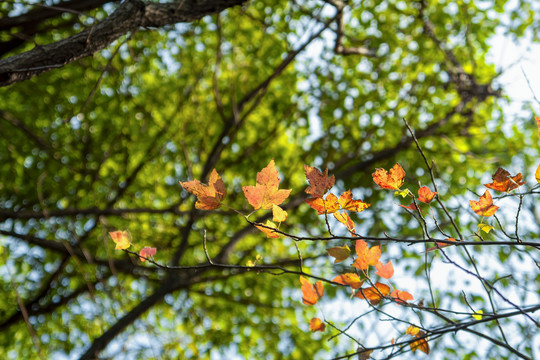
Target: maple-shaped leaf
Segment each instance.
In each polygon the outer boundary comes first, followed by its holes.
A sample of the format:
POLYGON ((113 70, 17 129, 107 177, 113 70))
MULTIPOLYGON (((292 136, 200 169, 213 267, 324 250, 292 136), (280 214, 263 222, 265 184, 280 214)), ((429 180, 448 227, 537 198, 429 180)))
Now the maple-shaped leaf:
POLYGON ((361 281, 358 275, 354 273, 347 273, 339 275, 332 280, 333 281, 340 284, 349 286, 353 289, 358 289, 362 286, 363 282, 364 281, 361 281))
POLYGON ((148 247, 143 247, 145 248, 141 249, 139 254, 140 256, 140 260, 143 262, 147 261, 146 260, 146 258, 150 258, 154 256, 155 255, 157 250, 156 248, 148 247))
POLYGON ((401 291, 396 289, 390 294, 391 298, 392 296, 398 304, 401 303, 406 303, 407 301, 411 301, 415 299, 413 297, 409 292, 405 291, 401 291))
POLYGON ((194 180, 186 182, 180 182, 181 186, 187 191, 193 194, 197 197, 196 208, 202 210, 211 210, 219 208, 221 205, 221 201, 226 197, 226 190, 225 185, 215 168, 210 175, 208 185, 204 185, 198 180, 194 180))
POLYGON ((304 165, 305 174, 310 186, 304 191, 309 194, 315 198, 321 198, 329 190, 334 186, 335 182, 335 176, 328 176, 328 169, 325 170, 324 173, 317 168, 306 165, 304 165))
POLYGON ((273 229, 277 229, 277 225, 273 222, 269 220, 268 219, 264 225, 266 226, 255 225, 257 228, 266 234, 268 238, 279 238, 281 234, 276 233, 273 229))
POLYGON ((325 330, 326 326, 327 325, 323 323, 320 318, 314 317, 316 318, 312 318, 309 323, 309 328, 311 332, 319 331, 323 332, 325 330))
MULTIPOLYGON (((452 244, 440 242, 436 242, 436 244, 439 246, 429 248, 425 251, 427 252, 437 250, 441 248, 447 247, 452 245, 452 244)), ((448 238, 444 240, 452 241, 456 242, 456 239, 452 238, 448 238)))
POLYGON ((356 240, 356 253, 358 257, 353 264, 353 266, 361 270, 367 270, 369 265, 376 265, 381 255, 381 251, 379 246, 375 246, 370 249, 365 241, 361 240, 356 240))
POLYGON ((128 231, 127 230, 125 231, 119 231, 109 232, 109 234, 116 245, 115 250, 123 250, 129 248, 131 244, 131 237, 128 231))
POLYGON ((371 205, 360 200, 354 200, 352 197, 352 193, 349 189, 340 196, 338 202, 341 208, 341 209, 346 210, 358 212, 360 212, 366 209, 371 205))
POLYGON ((355 230, 355 225, 351 218, 350 217, 345 211, 344 213, 334 212, 334 217, 340 222, 345 225, 351 234, 353 236, 354 236, 355 230))
POLYGON ((300 276, 301 285, 301 289, 303 294, 302 300, 304 304, 309 305, 315 305, 319 299, 323 298, 324 292, 323 284, 320 280, 313 285, 309 282, 309 280, 303 276, 300 276))
POLYGON ((386 171, 385 169, 379 168, 372 174, 373 179, 375 183, 384 189, 397 190, 402 186, 405 173, 403 169, 399 163, 396 163, 390 171, 386 171))
POLYGON ((431 191, 427 186, 423 186, 419 189, 418 194, 419 196, 417 200, 426 203, 430 203, 434 198, 437 193, 438 192, 431 192, 431 191))
POLYGON ((492 183, 488 184, 483 184, 487 187, 494 190, 502 192, 509 192, 526 183, 522 181, 523 177, 521 173, 519 173, 515 176, 511 176, 509 172, 502 168, 498 168, 494 175, 492 177, 492 183))
POLYGON ((359 289, 355 296, 361 299, 365 299, 369 301, 372 305, 376 305, 386 296, 390 293, 390 287, 387 285, 377 282, 376 281, 375 285, 367 288, 359 289))
POLYGON ((487 217, 491 216, 495 214, 499 207, 493 205, 493 201, 491 195, 487 189, 484 194, 479 198, 479 201, 470 200, 470 205, 474 212, 478 215, 487 217))
POLYGON ((269 164, 259 172, 257 174, 257 182, 256 186, 243 186, 242 189, 246 198, 251 206, 256 210, 261 208, 266 209, 271 209, 273 205, 279 205, 285 201, 289 195, 291 191, 290 189, 284 190, 286 189, 278 190, 280 180, 278 171, 275 166, 274 160, 271 160, 269 164))
POLYGON ((349 256, 351 252, 349 247, 347 245, 340 247, 335 247, 326 249, 329 255, 335 258, 334 263, 339 263, 345 261, 349 256))
POLYGON ((272 209, 273 217, 273 221, 276 222, 284 222, 286 219, 288 215, 287 212, 278 206, 274 204, 273 203, 272 209))
POLYGON ((333 213, 339 210, 339 205, 338 200, 336 196, 331 193, 327 195, 326 199, 320 198, 312 198, 305 200, 306 203, 318 212, 318 215, 329 214, 333 213))
POLYGON ((377 270, 376 274, 386 279, 389 279, 393 276, 394 272, 393 266, 391 262, 392 261, 388 261, 386 265, 383 265, 380 261, 375 265, 377 270))

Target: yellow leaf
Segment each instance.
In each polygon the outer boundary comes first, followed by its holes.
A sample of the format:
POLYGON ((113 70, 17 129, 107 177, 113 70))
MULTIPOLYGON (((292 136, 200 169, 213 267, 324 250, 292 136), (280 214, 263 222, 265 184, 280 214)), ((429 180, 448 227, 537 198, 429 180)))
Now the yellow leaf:
POLYGON ((538 183, 540 183, 540 165, 539 165, 535 173, 535 178, 538 183))
POLYGON ((472 316, 475 320, 481 320, 482 318, 483 310, 479 310, 475 312, 472 316))
POLYGON ((485 224, 481 224, 483 223, 479 224, 478 223, 478 228, 482 231, 486 232, 484 233, 489 233, 493 228, 492 226, 485 224))
POLYGON ((252 260, 248 260, 246 263, 246 266, 250 267, 254 267, 255 265, 255 264, 252 260))
POLYGON ((113 232, 109 232, 109 234, 116 245, 115 250, 121 250, 129 248, 131 244, 131 239, 130 235, 128 231, 115 231, 113 232))
POLYGON ((278 206, 274 204, 273 203, 272 209, 273 217, 273 221, 279 223, 285 221, 288 215, 287 212, 278 206))
POLYGON ((409 189, 405 189, 397 191, 393 194, 396 196, 398 196, 398 195, 403 197, 404 199, 409 193, 409 189))

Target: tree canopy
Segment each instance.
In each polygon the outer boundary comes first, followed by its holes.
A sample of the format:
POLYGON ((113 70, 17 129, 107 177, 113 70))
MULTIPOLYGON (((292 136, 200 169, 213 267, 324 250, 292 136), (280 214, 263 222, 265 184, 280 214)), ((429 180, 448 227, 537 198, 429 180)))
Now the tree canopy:
POLYGON ((0 357, 7 359, 59 359, 242 358, 269 359, 350 358, 373 348, 372 358, 409 357, 425 338, 435 358, 492 359, 539 356, 538 335, 539 234, 538 189, 534 174, 539 159, 538 132, 534 118, 505 119, 506 94, 497 82, 503 71, 487 60, 490 39, 497 33, 538 41, 540 8, 535 0, 522 0, 515 9, 505 1, 393 0, 252 1, 226 0, 139 1, 67 0, 46 2, 8 1, 0 3, 0 252, 0 357), (350 247, 360 258, 360 238, 382 250, 381 262, 393 261, 395 287, 414 295, 408 307, 388 294, 380 305, 350 296, 334 282, 336 275, 362 271, 347 261, 335 265, 325 249, 350 247), (323 205, 321 216, 304 201, 328 189, 307 192, 305 165, 325 170, 336 178, 331 191, 337 197, 348 190, 370 206, 350 216, 356 231, 334 220, 323 205), (273 162, 279 172, 279 189, 292 189, 281 207, 289 213, 273 239, 260 232, 272 217, 272 201, 258 209, 242 188, 260 183, 257 173, 273 162), (390 170, 398 162, 405 172, 404 184, 414 196, 421 184, 438 193, 430 208, 408 205, 412 202, 378 186, 371 175, 379 168, 390 170), (499 167, 522 174, 526 183, 508 193, 490 192, 500 210, 487 221, 470 207, 469 199, 477 202, 499 167), (214 169, 220 175, 227 193, 212 210, 202 210, 186 182, 215 183, 214 169), (134 249, 117 250, 109 232, 126 231, 134 249), (309 332, 309 319, 317 316, 327 323, 325 333, 309 332), (136 252, 146 246, 158 249, 143 262, 136 252), (316 281, 326 279, 324 299, 318 299, 316 281), (301 305, 306 293, 317 306, 301 305), (493 227, 484 232, 479 224, 493 227))

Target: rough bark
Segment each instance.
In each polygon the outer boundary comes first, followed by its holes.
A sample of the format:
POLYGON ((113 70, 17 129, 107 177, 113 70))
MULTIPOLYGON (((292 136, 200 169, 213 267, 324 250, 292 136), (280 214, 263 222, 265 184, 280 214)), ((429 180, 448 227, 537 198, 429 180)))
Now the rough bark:
POLYGON ((92 26, 75 35, 54 43, 43 46, 38 46, 31 50, 21 54, 10 57, 0 61, 0 87, 23 81, 44 72, 61 67, 69 63, 88 56, 104 48, 123 35, 136 31, 143 27, 161 27, 182 22, 192 22, 205 16, 217 13, 225 9, 244 3, 247 0, 186 0, 175 3, 160 4, 156 3, 148 3, 138 0, 128 0, 119 6, 117 10, 103 21, 92 26))

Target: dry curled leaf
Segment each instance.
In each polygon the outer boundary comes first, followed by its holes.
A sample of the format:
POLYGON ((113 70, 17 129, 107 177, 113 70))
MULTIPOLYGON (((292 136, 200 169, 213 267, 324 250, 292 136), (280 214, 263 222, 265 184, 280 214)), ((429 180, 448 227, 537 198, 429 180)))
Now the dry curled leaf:
POLYGON ((320 318, 314 317, 316 318, 312 318, 309 323, 309 328, 311 332, 319 331, 323 332, 325 330, 326 326, 327 325, 323 323, 320 318))
POLYGON ((196 208, 202 210, 211 210, 219 208, 221 205, 221 201, 226 197, 226 189, 223 181, 215 169, 214 168, 210 176, 208 185, 204 185, 198 180, 194 180, 186 182, 180 182, 181 186, 187 191, 193 194, 197 197, 196 208))
POLYGON ((492 183, 488 184, 483 184, 487 187, 494 190, 502 192, 509 192, 526 183, 522 181, 523 177, 521 173, 519 173, 515 176, 511 176, 509 172, 502 168, 498 168, 494 175, 492 177, 492 183))
POLYGON ((334 186, 335 182, 335 176, 328 176, 328 169, 325 170, 324 173, 317 168, 306 165, 304 165, 305 174, 310 186, 304 191, 309 194, 315 198, 321 198, 329 190, 334 186))

